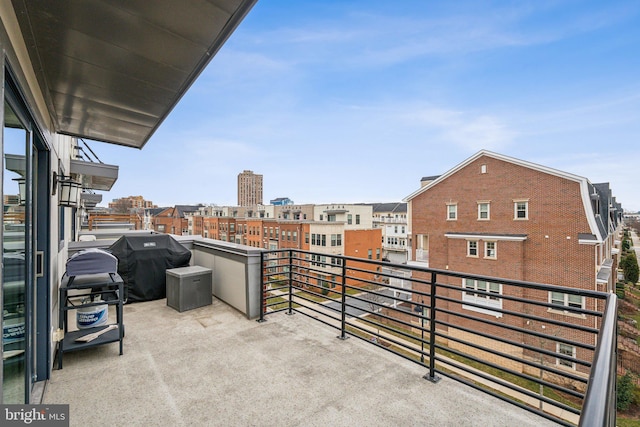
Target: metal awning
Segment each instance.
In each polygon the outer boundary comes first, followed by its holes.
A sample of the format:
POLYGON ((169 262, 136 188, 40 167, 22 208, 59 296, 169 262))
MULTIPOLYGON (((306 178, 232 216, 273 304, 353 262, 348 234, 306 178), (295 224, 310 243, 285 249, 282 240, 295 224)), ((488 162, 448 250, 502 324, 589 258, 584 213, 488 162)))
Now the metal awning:
POLYGON ((118 177, 118 166, 101 163, 90 162, 74 159, 70 159, 70 173, 78 175, 82 184, 82 188, 87 189, 109 191, 115 183, 118 177))
POLYGON ((257 0, 64 0, 12 0, 23 37, 57 131, 64 134, 138 148, 144 145, 253 6, 257 0))

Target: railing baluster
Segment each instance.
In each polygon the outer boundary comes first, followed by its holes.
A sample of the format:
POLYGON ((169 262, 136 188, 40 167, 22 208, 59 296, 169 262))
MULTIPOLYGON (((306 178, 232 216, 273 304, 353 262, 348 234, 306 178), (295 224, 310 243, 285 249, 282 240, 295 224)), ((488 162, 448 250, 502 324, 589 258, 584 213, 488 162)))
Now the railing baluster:
POLYGON ((265 290, 265 278, 264 274, 265 264, 264 257, 265 259, 265 252, 261 250, 260 257, 260 306, 261 304, 260 312, 260 316, 257 321, 261 323, 266 321, 265 316, 266 307, 265 290))
POLYGON ((429 374, 424 376, 424 378, 431 382, 436 383, 440 380, 440 377, 436 376, 435 363, 435 352, 436 348, 435 343, 435 331, 436 323, 435 325, 436 312, 435 308, 436 300, 436 283, 437 277, 436 272, 431 272, 430 297, 429 324, 429 339, 430 343, 429 348, 429 374))
POLYGON ((292 270, 292 260, 293 250, 289 250, 288 268, 289 268, 288 276, 289 288, 289 297, 288 310, 287 314, 289 315, 293 315, 294 314, 292 309, 293 291, 292 270))
POLYGON ((344 340, 348 338, 346 334, 346 260, 343 260, 342 264, 341 279, 342 286, 341 303, 341 333, 338 338, 344 340))

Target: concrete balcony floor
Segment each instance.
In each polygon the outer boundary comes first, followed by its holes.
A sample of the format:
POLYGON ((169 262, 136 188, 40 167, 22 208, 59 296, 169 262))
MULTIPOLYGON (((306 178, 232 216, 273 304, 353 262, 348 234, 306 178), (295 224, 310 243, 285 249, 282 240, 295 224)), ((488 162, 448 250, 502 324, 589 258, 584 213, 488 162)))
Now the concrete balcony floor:
POLYGON ((118 343, 65 354, 63 370, 54 370, 45 392, 43 404, 70 403, 70 426, 403 426, 550 426, 554 423, 447 378, 434 385, 422 378, 426 371, 419 366, 355 338, 343 341, 336 338, 337 331, 300 314, 289 316, 281 312, 267 317, 267 322, 261 323, 249 320, 223 302, 214 299, 213 305, 180 313, 166 306, 166 300, 126 305, 124 317, 125 327, 124 356, 118 356, 118 343))

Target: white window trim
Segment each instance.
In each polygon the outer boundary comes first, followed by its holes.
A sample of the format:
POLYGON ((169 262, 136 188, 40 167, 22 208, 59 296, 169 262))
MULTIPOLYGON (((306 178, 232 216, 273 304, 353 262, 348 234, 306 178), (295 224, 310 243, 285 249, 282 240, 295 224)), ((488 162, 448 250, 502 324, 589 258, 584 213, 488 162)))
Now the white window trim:
MULTIPOLYGON (((568 298, 570 294, 566 293, 562 293, 563 295, 563 305, 555 304, 554 305, 552 301, 552 291, 548 291, 548 300, 549 304, 553 304, 552 308, 550 306, 547 311, 552 313, 561 314, 572 317, 581 318, 586 318, 586 314, 573 312, 563 309, 563 307, 570 307, 568 303, 568 298)), ((585 309, 585 297, 581 295, 581 309, 585 309)), ((577 308, 576 306, 571 308, 577 308)))
MULTIPOLYGON (((572 361, 568 361, 564 359, 556 358, 556 365, 561 368, 570 369, 576 370, 576 363, 572 361), (566 365, 567 363, 571 363, 571 366, 566 365)), ((560 344, 568 346, 572 348, 572 353, 571 357, 576 359, 576 347, 568 344, 561 343, 557 342, 559 343, 556 343, 556 353, 561 354, 560 351, 560 344)))
POLYGON ((497 241, 493 241, 491 240, 489 241, 484 241, 484 258, 489 259, 493 259, 493 260, 497 259, 497 241), (489 257, 487 248, 489 243, 493 243, 494 245, 494 250, 493 248, 494 254, 494 255, 489 257))
POLYGON ((524 221, 529 219, 529 208, 528 203, 529 205, 529 199, 515 199, 513 200, 514 204, 514 220, 519 221, 524 221), (525 217, 523 218, 519 218, 517 214, 518 214, 518 208, 517 210, 518 203, 524 203, 526 204, 525 213, 525 217))
POLYGON ((457 219, 457 203, 447 203, 447 212, 446 210, 447 221, 456 221, 457 219), (452 218, 450 218, 450 207, 454 207, 454 217, 452 218))
MULTIPOLYGON (((493 299, 489 298, 489 296, 476 296, 475 293, 469 292, 466 291, 465 283, 466 279, 462 278, 462 300, 463 302, 462 307, 463 309, 480 313, 494 316, 498 318, 504 317, 502 313, 490 309, 495 308, 502 309, 503 305, 503 298, 493 299), (468 302, 488 307, 487 309, 479 307, 466 305, 464 302, 468 302)), ((503 285, 498 283, 499 287, 499 295, 503 295, 503 285)), ((477 280, 474 280, 474 286, 477 291, 477 280)), ((490 289, 489 281, 486 289, 490 289)))
POLYGON ((479 256, 479 247, 478 240, 467 240, 467 257, 478 258, 479 256), (475 247, 476 253, 475 255, 471 254, 471 243, 474 242, 476 243, 476 249, 475 247))
POLYGON ((491 204, 490 201, 478 201, 477 204, 478 208, 478 212, 477 219, 480 221, 489 221, 490 219, 490 213, 491 207, 490 209, 491 204), (487 218, 481 218, 481 206, 486 204, 487 206, 487 218))

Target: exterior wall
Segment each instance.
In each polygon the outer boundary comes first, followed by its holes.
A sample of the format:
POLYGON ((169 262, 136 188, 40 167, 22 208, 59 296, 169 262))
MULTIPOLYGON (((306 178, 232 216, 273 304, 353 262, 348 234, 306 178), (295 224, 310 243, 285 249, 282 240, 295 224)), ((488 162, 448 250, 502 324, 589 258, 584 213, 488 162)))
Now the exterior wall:
POLYGON ((371 205, 359 205, 337 204, 329 204, 325 205, 314 205, 313 221, 326 222, 331 222, 329 216, 335 216, 334 222, 343 222, 345 225, 345 229, 369 229, 373 228, 373 211, 371 205))
MULTIPOLYGON (((578 234, 591 232, 584 206, 579 182, 491 157, 481 156, 438 183, 415 196, 410 203, 411 226, 415 251, 419 235, 428 236, 429 267, 437 269, 592 290, 596 290, 596 262, 595 245, 579 244, 578 234), (517 199, 528 203, 528 219, 515 219, 514 203, 517 199), (480 201, 490 203, 489 220, 478 220, 478 205, 480 201), (496 242, 496 258, 490 259, 485 252, 485 241, 496 242), (457 204, 457 220, 447 219, 447 204, 457 204), (477 240, 477 256, 468 256, 468 240, 477 240), (487 173, 481 173, 483 164, 487 173), (524 236, 521 240, 512 236, 524 236)), ((455 279, 448 282, 461 287, 461 291, 451 290, 443 293, 461 302, 445 304, 452 310, 528 329, 533 327, 508 315, 499 317, 462 308, 462 280, 455 279)), ((537 308, 529 314, 589 326, 597 326, 594 319, 571 315, 560 311, 537 308)), ((522 342, 522 337, 516 333, 458 318, 456 323, 470 328, 479 327, 483 332, 522 342)), ((529 291, 510 286, 502 286, 503 294, 549 302, 549 293, 529 291)), ((593 344, 591 334, 574 332, 569 337, 562 329, 554 332, 557 336, 593 344)), ((522 309, 522 304, 502 299, 503 309, 517 311, 522 309)), ((586 299, 585 308, 594 309, 593 301, 586 299)), ((578 357, 588 355, 578 349, 578 357)))
POLYGON ((595 260, 592 246, 578 244, 578 234, 590 232, 581 197, 579 183, 488 157, 482 157, 412 200, 412 232, 414 236, 421 234, 429 236, 430 267, 470 272, 507 278, 588 289, 595 289, 595 260), (466 256, 465 240, 447 239, 445 233, 526 234, 526 240, 519 245, 501 241, 497 242, 497 260, 487 260, 483 258, 484 246, 479 244, 479 257, 471 259, 466 256), (528 199, 528 220, 514 220, 514 200, 528 199), (490 201, 490 220, 478 220, 478 201, 490 201), (458 219, 452 221, 446 219, 447 203, 457 203, 458 219), (487 164, 487 174, 480 174, 481 164, 487 164))
MULTIPOLYGON (((382 234, 380 229, 370 229, 366 230, 345 230, 345 246, 344 255, 352 257, 381 261, 382 255, 381 236, 382 234)), ((374 281, 376 277, 376 273, 371 273, 355 271, 351 271, 348 276, 354 277, 346 282, 353 286, 365 286, 369 283, 358 280, 374 281)), ((371 270, 371 265, 364 263, 350 262, 349 265, 355 268, 366 269, 371 270)), ((377 271, 381 271, 380 267, 377 271)))
POLYGON ((238 206, 248 206, 263 205, 263 176, 259 174, 254 174, 251 170, 246 170, 238 175, 238 206))

